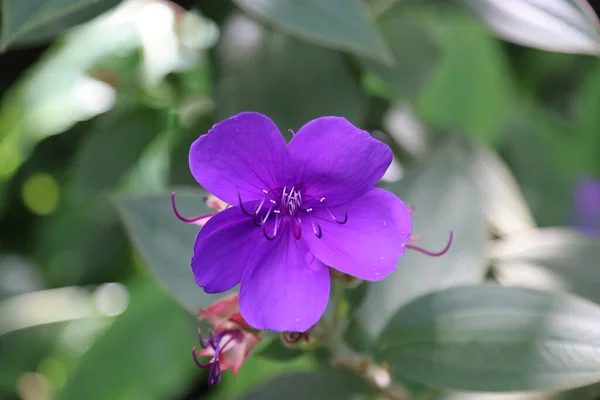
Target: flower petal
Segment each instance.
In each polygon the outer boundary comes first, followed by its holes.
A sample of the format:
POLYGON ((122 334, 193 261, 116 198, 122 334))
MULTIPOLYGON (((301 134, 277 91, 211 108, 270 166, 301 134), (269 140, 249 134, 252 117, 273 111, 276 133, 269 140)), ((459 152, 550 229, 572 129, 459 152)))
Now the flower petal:
POLYGON ((247 322, 253 327, 260 330, 267 329, 278 331, 291 331, 302 332, 307 330, 319 320, 325 310, 329 298, 330 284, 329 272, 328 268, 311 254, 303 241, 294 239, 290 227, 284 225, 277 238, 273 241, 275 245, 271 251, 264 253, 262 263, 249 266, 242 277, 239 299, 240 312, 247 322))
POLYGON ((219 293, 227 291, 239 283, 250 258, 257 249, 257 242, 264 239, 261 229, 255 226, 252 218, 244 214, 239 206, 235 206, 222 211, 210 219, 197 236, 191 264, 196 283, 208 293, 219 293))
POLYGON ((322 237, 318 238, 310 230, 310 224, 305 223, 303 236, 311 252, 323 263, 342 272, 364 280, 373 281, 380 280, 395 270, 397 262, 403 254, 411 233, 411 213, 401 200, 391 193, 376 187, 356 200, 341 206, 330 208, 331 213, 341 221, 347 211, 348 217, 346 224, 337 224, 323 207, 317 208, 311 213, 314 222, 319 224, 322 230, 322 237))
POLYGON ((238 204, 237 189, 243 201, 261 199, 263 195, 262 191, 285 186, 285 173, 289 173, 289 157, 285 141, 274 123, 267 117, 259 113, 245 112, 218 123, 206 134, 201 136, 192 144, 189 155, 189 161, 191 172, 199 184, 217 197, 229 204, 238 204))
POLYGON ((303 126, 289 143, 288 149, 296 169, 296 183, 303 183, 302 192, 303 196, 308 195, 319 199, 325 196, 327 204, 332 205, 341 204, 356 198, 370 190, 379 181, 386 171, 393 158, 391 150, 386 144, 371 137, 369 133, 359 129, 342 117, 324 117, 311 121, 303 126))

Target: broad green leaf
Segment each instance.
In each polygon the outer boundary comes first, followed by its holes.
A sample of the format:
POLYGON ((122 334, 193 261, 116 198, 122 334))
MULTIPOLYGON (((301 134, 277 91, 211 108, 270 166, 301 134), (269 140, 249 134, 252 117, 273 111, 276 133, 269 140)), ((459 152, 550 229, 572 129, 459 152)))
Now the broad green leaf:
POLYGON ((357 312, 358 321, 372 339, 376 338, 398 308, 420 295, 453 286, 482 282, 486 269, 485 259, 486 231, 485 220, 479 194, 469 175, 469 163, 467 150, 457 142, 450 141, 441 145, 432 155, 400 181, 387 188, 395 193, 407 204, 414 206, 413 219, 413 234, 418 237, 417 245, 426 249, 441 250, 447 243, 450 229, 454 231, 454 239, 451 249, 443 256, 436 259, 410 250, 400 259, 396 272, 378 282, 371 283, 365 299, 357 312))
POLYGON ((600 381, 600 307, 577 297, 523 288, 505 287, 493 284, 457 287, 424 296, 408 304, 395 314, 377 342, 376 357, 391 364, 393 377, 400 378, 406 376, 437 388, 486 392, 546 391, 574 388, 600 381))
MULTIPOLYGON (((163 288, 178 301, 181 306, 191 313, 196 314, 199 308, 205 307, 216 300, 219 296, 206 294, 196 285, 190 265, 195 238, 199 230, 197 226, 179 221, 175 216, 172 209, 169 194, 162 195, 127 197, 122 196, 115 199, 115 203, 132 241, 144 260, 147 267, 163 288)), ((204 192, 181 193, 177 192, 176 200, 178 208, 183 215, 204 215, 215 211, 208 208, 203 200, 204 192)))
POLYGON ((48 40, 69 28, 87 21, 117 5, 122 0, 4 0, 2 4, 2 36, 0 40, 0 50, 17 45, 29 45, 48 40))
POLYGON ((517 182, 508 166, 494 150, 485 146, 473 146, 471 153, 471 174, 481 194, 486 217, 488 221, 498 235, 506 236, 536 228, 535 222, 517 182))
POLYGON ((597 17, 591 6, 584 0, 460 0, 471 9, 498 35, 504 39, 522 45, 555 52, 590 54, 600 54, 600 25, 597 17))
POLYGON ((393 65, 393 59, 386 45, 375 28, 370 21, 362 1, 358 0, 330 0, 326 1, 314 0, 233 0, 239 7, 251 14, 271 22, 282 30, 316 43, 347 51, 393 65))
POLYGON ((192 378, 194 374, 200 374, 191 357, 191 349, 197 342, 196 331, 191 317, 187 314, 152 282, 138 282, 130 287, 130 305, 124 313, 117 317, 113 324, 81 357, 75 370, 58 396, 59 400, 154 399, 172 398, 182 395, 182 390, 192 378))
POLYGON ((513 99, 513 82, 507 58, 502 49, 501 43, 489 35, 479 23, 468 16, 451 9, 446 9, 440 15, 437 32, 441 41, 444 56, 439 69, 421 96, 417 105, 417 112, 425 122, 454 129, 460 129, 472 137, 487 143, 497 142, 505 118, 512 105, 513 99))
POLYGON ((333 51, 300 41, 291 37, 265 29, 251 19, 241 14, 235 14, 224 24, 222 39, 217 47, 218 60, 215 109, 217 121, 244 111, 257 111, 266 114, 285 132, 289 129, 297 130, 309 120, 326 115, 344 116, 359 125, 365 117, 366 99, 340 54, 333 51))
POLYGON ((360 399, 375 399, 375 390, 369 386, 356 376, 332 370, 325 370, 312 373, 305 373, 287 374, 273 379, 239 397, 239 400, 278 399, 297 400, 311 399, 312 400, 337 400, 360 399))
POLYGON ((547 290, 568 291, 600 304, 600 268, 598 268, 600 257, 600 240, 587 237, 570 229, 562 228, 550 228, 530 231, 494 242, 489 252, 493 265, 495 276, 501 284, 515 286, 523 286, 547 290))
POLYGON ((361 58, 361 63, 366 70, 371 71, 383 80, 391 91, 391 100, 405 100, 412 101, 416 100, 433 75, 435 67, 437 67, 441 57, 441 47, 429 28, 416 18, 415 12, 410 8, 404 7, 404 3, 379 17, 377 23, 383 35, 388 41, 396 62, 394 66, 387 66, 369 59, 361 58))

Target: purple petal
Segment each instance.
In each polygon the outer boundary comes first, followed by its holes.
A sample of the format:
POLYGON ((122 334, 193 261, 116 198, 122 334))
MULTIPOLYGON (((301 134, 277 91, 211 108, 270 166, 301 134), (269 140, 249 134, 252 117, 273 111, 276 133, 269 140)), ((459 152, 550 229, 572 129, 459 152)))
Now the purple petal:
POLYGON ((249 259, 257 249, 257 242, 264 239, 261 229, 255 226, 252 219, 243 213, 238 205, 222 211, 210 219, 198 234, 194 248, 194 255, 191 261, 191 265, 196 283, 208 293, 220 293, 230 289, 239 283, 246 267, 249 259))
POLYGON ((303 236, 310 250, 320 261, 340 271, 364 280, 373 281, 380 280, 395 270, 398 260, 404 253, 404 248, 408 241, 411 234, 411 215, 408 209, 401 200, 391 193, 379 188, 375 188, 351 203, 329 209, 340 220, 347 211, 348 219, 344 225, 334 222, 324 208, 315 208, 312 214, 314 222, 319 224, 322 230, 322 237, 318 238, 310 231, 308 225, 304 230, 303 236))
POLYGON ((387 145, 371 137, 369 133, 357 128, 344 118, 336 117, 323 117, 309 122, 301 128, 290 142, 288 148, 296 169, 296 183, 304 184, 301 188, 303 196, 307 195, 317 199, 325 196, 327 204, 332 205, 341 204, 354 199, 369 191, 379 181, 386 171, 392 160, 392 152, 387 145))
POLYGON ((230 204, 238 203, 237 189, 239 189, 243 202, 262 198, 264 190, 285 186, 286 181, 284 174, 288 172, 289 157, 285 141, 274 123, 267 117, 259 113, 247 112, 242 113, 216 124, 206 135, 202 135, 192 144, 189 155, 189 161, 191 172, 200 185, 217 197, 230 204))
POLYGON ((273 242, 274 246, 271 251, 263 253, 263 262, 247 268, 242 279, 239 298, 240 311, 245 320, 256 329, 268 329, 278 331, 287 331, 302 332, 307 330, 318 321, 324 312, 329 298, 330 282, 328 267, 315 258, 310 252, 302 240, 296 240, 291 233, 290 227, 283 223, 281 232, 273 242))

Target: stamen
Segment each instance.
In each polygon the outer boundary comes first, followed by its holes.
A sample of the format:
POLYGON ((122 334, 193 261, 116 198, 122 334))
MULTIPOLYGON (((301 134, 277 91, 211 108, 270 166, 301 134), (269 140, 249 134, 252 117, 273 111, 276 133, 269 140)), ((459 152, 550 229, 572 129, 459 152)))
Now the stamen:
POLYGON ((205 349, 211 345, 211 335, 209 335, 209 337, 205 339, 203 337, 202 332, 200 328, 198 328, 197 331, 200 346, 204 349, 205 349))
POLYGON ((183 222, 190 223, 194 223, 206 218, 211 217, 217 214, 218 213, 212 213, 204 215, 191 218, 187 218, 182 216, 179 212, 176 206, 175 196, 175 192, 172 192, 171 197, 172 207, 175 214, 178 219, 183 222))
POLYGON ((429 256, 434 257, 438 257, 443 255, 447 253, 447 252, 450 248, 453 240, 453 232, 451 229, 450 232, 449 239, 444 249, 438 252, 433 252, 426 250, 414 245, 408 244, 404 247, 407 249, 414 250, 429 256))
POLYGON ((311 208, 307 208, 306 211, 309 217, 313 231, 316 237, 320 239, 322 236, 322 230, 319 224, 314 221, 311 214, 310 213, 314 210, 311 208))
POLYGON ((263 225, 263 233, 265 237, 266 238, 271 241, 275 239, 277 235, 279 223, 279 218, 280 212, 281 211, 277 210, 272 211, 276 214, 274 231, 273 234, 273 236, 269 236, 266 231, 266 229, 263 225))
POLYGON ((245 208, 242 201, 240 191, 239 193, 239 189, 237 189, 237 192, 239 205, 242 211, 248 216, 254 216, 255 214, 248 211, 245 208))
POLYGON ((268 210, 266 214, 262 219, 260 225, 258 226, 261 226, 265 224, 269 217, 273 209, 276 205, 276 203, 274 200, 270 200, 270 201, 272 204, 268 210))
POLYGON ((269 192, 267 190, 263 190, 264 195, 262 199, 256 209, 254 214, 257 215, 260 211, 269 192))
POLYGON ((324 197, 320 199, 320 202, 323 206, 331 218, 337 223, 342 225, 346 223, 348 220, 348 215, 347 211, 345 211, 345 215, 343 220, 340 221, 340 220, 336 218, 324 203, 325 199, 324 197))
POLYGON ((200 363, 197 357, 196 351, 196 347, 193 347, 192 350, 193 359, 196 365, 200 368, 204 369, 210 367, 213 363, 213 361, 212 360, 204 364, 200 363))
POLYGON ((292 129, 288 129, 288 130, 292 136, 295 136, 295 133, 292 129))

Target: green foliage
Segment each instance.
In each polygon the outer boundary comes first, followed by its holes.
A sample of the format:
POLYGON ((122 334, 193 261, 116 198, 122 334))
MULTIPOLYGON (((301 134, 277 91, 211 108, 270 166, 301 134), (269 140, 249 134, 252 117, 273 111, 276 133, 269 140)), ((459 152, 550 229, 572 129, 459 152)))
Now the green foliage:
POLYGON ((394 60, 385 43, 369 20, 364 4, 359 0, 332 0, 324 3, 318 0, 283 0, 275 2, 267 0, 234 0, 238 6, 250 13, 271 22, 284 31, 335 48, 342 49, 360 55, 364 55, 384 63, 393 64, 394 60))
POLYGON ((600 307, 571 296, 519 288, 511 288, 490 284, 456 287, 424 296, 406 305, 395 314, 378 339, 375 352, 378 358, 388 360, 392 366, 393 374, 399 377, 405 375, 437 387, 476 391, 507 392, 566 389, 596 382, 600 373, 598 338, 600 328, 597 323, 600 316, 600 307))
POLYGON ((5 49, 10 46, 19 45, 31 45, 55 37, 66 29, 85 22, 114 7, 121 0, 57 0, 53 1, 35 0, 5 0, 2 5, 2 36, 0 40, 0 49, 5 49))
POLYGON ((0 315, 0 398, 112 399, 294 399, 499 400, 594 400, 600 393, 600 300, 598 262, 600 255, 600 199, 587 199, 597 210, 584 210, 574 199, 574 186, 583 176, 600 178, 600 63, 600 28, 592 7, 583 0, 458 0, 451 2, 404 0, 250 0, 181 2, 185 9, 168 0, 5 0, 1 2, 0 73, 0 315), (429 257, 408 249, 391 275, 379 282, 359 282, 336 276, 326 316, 295 349, 283 344, 278 333, 267 332, 235 377, 228 370, 217 387, 207 388, 205 370, 197 369, 189 352, 198 345, 196 313, 224 295, 204 293, 196 284, 189 264, 200 227, 177 220, 169 196, 176 187, 178 209, 185 217, 213 213, 188 168, 189 145, 214 124, 241 111, 259 111, 272 118, 285 135, 318 116, 341 115, 391 146, 396 159, 381 185, 413 208, 413 245, 433 251, 443 248, 452 229, 453 245, 443 257, 429 257), (576 222, 583 212, 599 214, 590 237, 582 235, 576 222), (123 282, 120 296, 106 289, 106 282, 123 282), (59 301, 52 293, 76 293, 59 301))

